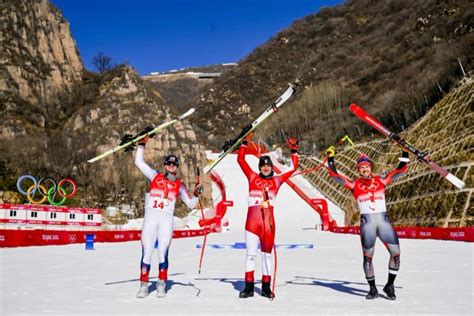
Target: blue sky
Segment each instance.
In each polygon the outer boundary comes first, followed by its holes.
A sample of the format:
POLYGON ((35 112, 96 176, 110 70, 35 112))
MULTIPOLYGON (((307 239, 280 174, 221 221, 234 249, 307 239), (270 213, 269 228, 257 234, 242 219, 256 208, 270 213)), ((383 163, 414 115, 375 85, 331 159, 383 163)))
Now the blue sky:
POLYGON ((71 29, 86 68, 93 71, 92 60, 100 51, 111 57, 115 63, 128 62, 142 75, 155 71, 161 71, 229 62, 237 62, 280 31, 291 25, 295 21, 305 16, 316 13, 323 6, 331 6, 344 2, 340 0, 287 0, 170 0, 166 1, 124 0, 51 0, 63 13, 71 25, 71 29))

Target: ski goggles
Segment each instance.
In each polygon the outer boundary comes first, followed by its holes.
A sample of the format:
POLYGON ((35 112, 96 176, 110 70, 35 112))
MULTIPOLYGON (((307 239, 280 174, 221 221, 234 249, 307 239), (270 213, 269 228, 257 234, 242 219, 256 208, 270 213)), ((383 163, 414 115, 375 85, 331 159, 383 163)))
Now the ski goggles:
POLYGON ((179 165, 179 163, 175 161, 168 161, 164 163, 164 165, 169 166, 174 166, 178 167, 179 165))

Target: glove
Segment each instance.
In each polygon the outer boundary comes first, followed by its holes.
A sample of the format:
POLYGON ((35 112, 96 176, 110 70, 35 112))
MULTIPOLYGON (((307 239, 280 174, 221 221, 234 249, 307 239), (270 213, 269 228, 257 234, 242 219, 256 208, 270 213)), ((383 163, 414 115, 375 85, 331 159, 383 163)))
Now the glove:
POLYGON ((194 191, 194 195, 195 197, 199 197, 203 192, 203 189, 202 184, 198 183, 195 186, 194 191))
POLYGON ((287 142, 290 148, 292 154, 293 153, 297 153, 298 151, 298 140, 299 139, 290 137, 290 138, 287 139, 287 142))
POLYGON ((410 162, 409 155, 409 153, 403 149, 402 150, 402 154, 400 158, 399 157, 399 161, 407 163, 410 162))
MULTIPOLYGON (((153 138, 155 135, 155 133, 151 133, 153 134, 149 134, 143 138, 139 141, 138 140, 138 145, 143 146, 145 146, 149 138, 153 138)), ((144 135, 148 133, 154 129, 155 128, 151 126, 147 126, 145 129, 140 132, 137 136, 140 136, 144 135)))
MULTIPOLYGON (((147 126, 146 128, 139 133, 139 136, 146 134, 153 130, 155 128, 152 126, 147 126)), ((148 135, 150 136, 148 137, 153 138, 155 135, 155 133, 152 133, 148 135)))
POLYGON ((327 158, 328 157, 334 157, 335 153, 335 148, 334 146, 330 146, 326 151, 327 158))
POLYGON ((147 136, 146 136, 142 139, 138 141, 138 145, 141 146, 145 146, 147 142, 150 137, 148 134, 147 136))
MULTIPOLYGON (((132 134, 124 134, 121 139, 121 141, 119 145, 123 145, 129 142, 135 138, 132 134)), ((126 147, 125 148, 125 152, 133 151, 135 148, 135 144, 133 143, 126 147)))
POLYGON ((254 132, 251 132, 243 138, 242 143, 243 145, 247 145, 250 141, 251 142, 252 139, 254 135, 254 132))

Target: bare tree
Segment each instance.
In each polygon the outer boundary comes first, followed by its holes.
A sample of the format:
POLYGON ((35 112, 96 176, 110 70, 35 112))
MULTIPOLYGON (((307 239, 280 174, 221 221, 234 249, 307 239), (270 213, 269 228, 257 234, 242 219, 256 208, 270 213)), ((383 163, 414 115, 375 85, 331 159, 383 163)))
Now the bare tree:
POLYGON ((112 59, 110 56, 104 55, 101 51, 99 54, 94 57, 93 58, 92 63, 99 73, 102 73, 112 68, 112 59))

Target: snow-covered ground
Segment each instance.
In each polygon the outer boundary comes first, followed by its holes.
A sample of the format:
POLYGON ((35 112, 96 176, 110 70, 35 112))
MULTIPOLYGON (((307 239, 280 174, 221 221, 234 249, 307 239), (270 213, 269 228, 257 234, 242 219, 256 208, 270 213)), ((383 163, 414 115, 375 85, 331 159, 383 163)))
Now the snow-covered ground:
MULTIPOLYGON (((466 314, 473 315, 473 244, 461 242, 401 239, 401 270, 396 281, 397 301, 389 301, 383 297, 370 301, 364 299, 368 289, 362 269, 362 254, 358 236, 336 234, 314 230, 319 220, 315 212, 304 207, 288 188, 282 188, 276 204, 277 244, 313 245, 312 248, 278 248, 278 265, 276 299, 272 301, 259 296, 260 283, 256 284, 257 296, 241 300, 237 296, 243 285, 245 250, 230 247, 237 242, 244 242, 244 230, 245 208, 239 200, 247 188, 235 187, 245 181, 235 170, 222 176, 237 206, 229 209, 229 230, 222 233, 209 235, 201 274, 197 273, 202 237, 173 240, 171 248, 168 293, 166 298, 156 298, 157 257, 155 253, 151 274, 150 295, 142 300, 135 297, 139 284, 138 276, 141 251, 139 242, 115 243, 97 243, 94 251, 86 251, 83 244, 56 246, 0 249, 0 315, 7 315, 19 313, 28 314, 250 314, 466 314)), ((377 284, 380 292, 386 281, 389 255, 382 244, 378 242, 374 260, 377 284)), ((258 259, 256 274, 259 278, 262 270, 258 259)))

